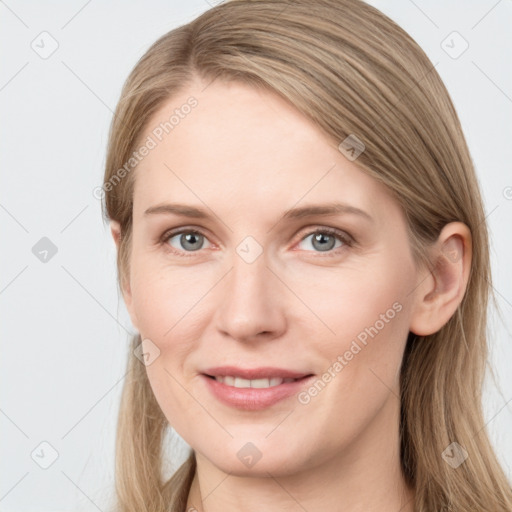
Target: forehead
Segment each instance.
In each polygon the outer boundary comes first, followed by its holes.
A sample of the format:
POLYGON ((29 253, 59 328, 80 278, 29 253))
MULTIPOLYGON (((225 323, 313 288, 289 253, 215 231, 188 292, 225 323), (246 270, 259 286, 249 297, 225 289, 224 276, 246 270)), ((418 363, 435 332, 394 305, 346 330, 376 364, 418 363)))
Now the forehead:
POLYGON ((145 209, 156 204, 167 202, 189 203, 218 209, 235 210, 248 215, 261 215, 262 209, 283 211, 299 203, 345 201, 349 200, 354 205, 371 213, 377 207, 391 200, 383 186, 362 171, 339 151, 336 144, 328 139, 314 124, 276 94, 235 82, 214 82, 210 84, 196 83, 167 101, 150 120, 141 140, 152 138, 156 144, 137 166, 134 199, 134 216, 142 216, 145 209))

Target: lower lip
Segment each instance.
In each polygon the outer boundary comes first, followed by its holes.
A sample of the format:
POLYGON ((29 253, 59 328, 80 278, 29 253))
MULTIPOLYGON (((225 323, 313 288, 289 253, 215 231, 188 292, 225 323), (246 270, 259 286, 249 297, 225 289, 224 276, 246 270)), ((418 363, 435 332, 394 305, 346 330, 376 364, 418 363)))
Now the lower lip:
POLYGON ((246 410, 260 410, 271 406, 278 402, 296 394, 314 377, 308 376, 292 382, 288 382, 275 386, 267 388, 237 388, 220 382, 203 374, 201 376, 212 393, 223 403, 236 408, 246 410))

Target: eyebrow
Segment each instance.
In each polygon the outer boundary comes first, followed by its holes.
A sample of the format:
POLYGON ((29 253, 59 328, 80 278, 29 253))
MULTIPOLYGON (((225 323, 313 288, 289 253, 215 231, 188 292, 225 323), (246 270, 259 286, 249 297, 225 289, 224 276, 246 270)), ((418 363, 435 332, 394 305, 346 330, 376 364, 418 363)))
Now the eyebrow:
MULTIPOLYGON (((348 214, 357 215, 373 222, 373 218, 365 211, 350 205, 336 202, 318 205, 311 205, 289 209, 283 213, 282 219, 298 219, 313 216, 348 214)), ((155 214, 173 214, 192 218, 203 219, 207 219, 211 216, 203 209, 183 204, 175 203, 165 203, 150 207, 144 213, 145 216, 155 214)))

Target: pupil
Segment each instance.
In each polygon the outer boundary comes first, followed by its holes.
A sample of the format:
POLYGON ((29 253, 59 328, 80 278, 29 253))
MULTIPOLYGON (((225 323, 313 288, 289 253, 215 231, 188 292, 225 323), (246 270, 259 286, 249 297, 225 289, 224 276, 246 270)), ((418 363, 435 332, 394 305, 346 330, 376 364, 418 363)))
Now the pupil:
POLYGON ((322 233, 319 233, 314 236, 314 240, 313 245, 315 245, 315 242, 319 242, 320 244, 318 248, 322 251, 329 250, 333 248, 333 246, 334 238, 329 235, 326 235, 322 233), (331 244, 329 246, 329 242, 330 240, 331 244))
POLYGON ((189 234, 182 235, 182 239, 183 241, 184 239, 183 246, 192 250, 196 250, 200 247, 197 246, 197 241, 198 235, 193 233, 189 233, 189 234), (194 242, 196 242, 196 244, 194 247, 194 242))

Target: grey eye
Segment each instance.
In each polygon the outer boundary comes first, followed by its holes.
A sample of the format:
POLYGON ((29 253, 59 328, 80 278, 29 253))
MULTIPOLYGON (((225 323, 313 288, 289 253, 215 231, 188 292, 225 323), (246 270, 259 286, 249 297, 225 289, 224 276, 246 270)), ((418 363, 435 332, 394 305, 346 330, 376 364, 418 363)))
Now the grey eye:
POLYGON ((320 252, 325 252, 330 251, 335 248, 340 247, 343 243, 336 235, 329 233, 320 232, 316 232, 308 235, 300 241, 302 243, 311 238, 311 244, 314 249, 320 252), (340 244, 335 246, 337 240, 340 244))
POLYGON ((179 250, 184 250, 188 252, 196 251, 202 249, 206 238, 200 233, 192 231, 187 231, 185 232, 179 233, 169 237, 169 243, 175 248, 179 250), (173 244, 171 240, 178 238, 178 245, 173 244))

